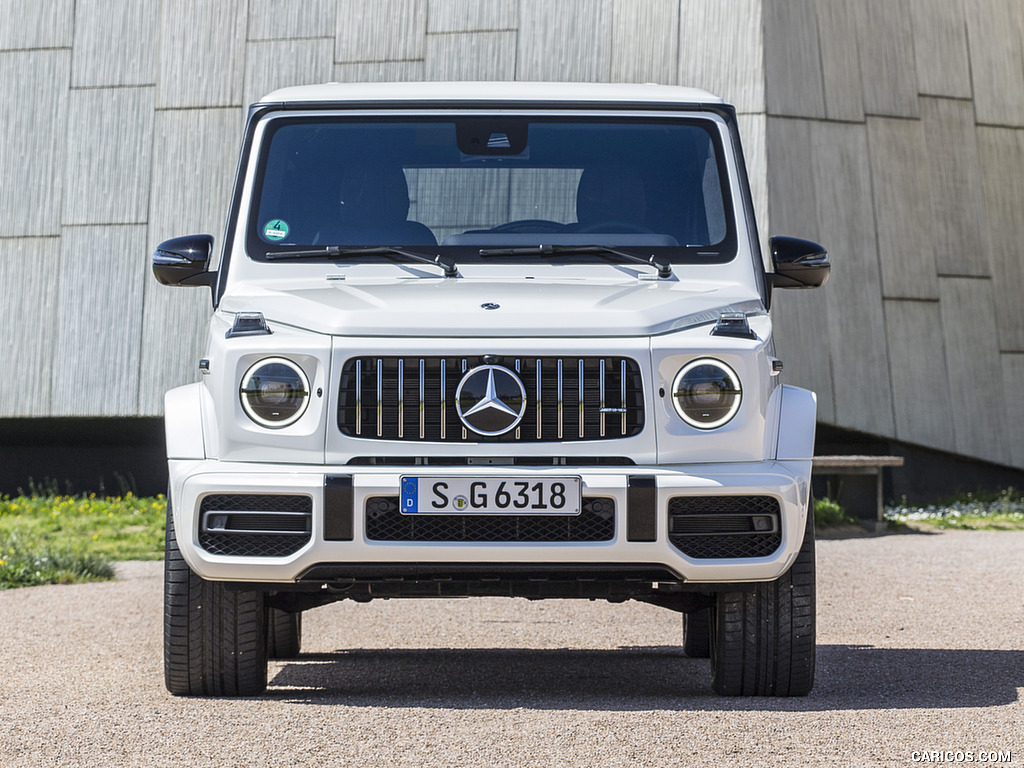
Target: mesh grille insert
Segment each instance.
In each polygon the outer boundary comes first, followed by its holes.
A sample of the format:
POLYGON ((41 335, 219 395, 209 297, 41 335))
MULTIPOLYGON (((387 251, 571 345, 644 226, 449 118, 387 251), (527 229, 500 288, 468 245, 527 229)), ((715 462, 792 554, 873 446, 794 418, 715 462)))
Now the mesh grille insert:
POLYGON ((612 498, 583 497, 581 514, 575 516, 523 515, 403 515, 399 512, 397 496, 367 498, 365 510, 366 535, 368 539, 380 541, 469 542, 591 542, 612 540, 615 529, 614 517, 615 505, 612 498))
POLYGON ((780 510, 777 498, 761 496, 715 496, 711 497, 672 497, 668 506, 669 541, 682 553, 694 559, 754 558, 770 556, 781 546, 780 510), (758 532, 752 520, 756 517, 770 517, 773 522, 773 531, 758 532))
POLYGON ((265 494, 214 494, 203 498, 200 505, 200 524, 199 545, 211 554, 256 557, 281 557, 294 554, 311 540, 312 498, 303 495, 265 494))

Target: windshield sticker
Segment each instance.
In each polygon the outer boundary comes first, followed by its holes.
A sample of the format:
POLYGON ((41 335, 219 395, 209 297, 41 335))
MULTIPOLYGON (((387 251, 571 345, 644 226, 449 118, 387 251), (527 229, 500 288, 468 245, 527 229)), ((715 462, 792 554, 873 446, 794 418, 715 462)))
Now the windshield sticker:
POLYGON ((273 219, 266 223, 264 227, 263 234, 265 239, 273 241, 278 241, 284 239, 289 233, 289 226, 285 221, 278 219, 273 219))

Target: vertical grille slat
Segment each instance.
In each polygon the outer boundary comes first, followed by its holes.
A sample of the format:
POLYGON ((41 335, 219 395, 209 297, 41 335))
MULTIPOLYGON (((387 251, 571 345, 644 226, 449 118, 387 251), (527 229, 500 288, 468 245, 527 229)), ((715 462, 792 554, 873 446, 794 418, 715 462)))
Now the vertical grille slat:
POLYGON ((642 374, 638 363, 630 358, 595 356, 499 357, 497 364, 515 373, 522 381, 526 395, 526 408, 521 421, 513 431, 487 437, 466 429, 459 418, 456 406, 458 389, 465 372, 484 364, 483 356, 416 357, 365 357, 348 359, 343 366, 339 391, 338 426, 342 434, 363 439, 401 440, 406 442, 509 443, 596 441, 632 437, 641 433, 645 422, 642 374))
POLYGON ((356 364, 355 387, 356 412, 355 417, 355 430, 357 436, 361 434, 362 408, 362 360, 357 360, 356 364))

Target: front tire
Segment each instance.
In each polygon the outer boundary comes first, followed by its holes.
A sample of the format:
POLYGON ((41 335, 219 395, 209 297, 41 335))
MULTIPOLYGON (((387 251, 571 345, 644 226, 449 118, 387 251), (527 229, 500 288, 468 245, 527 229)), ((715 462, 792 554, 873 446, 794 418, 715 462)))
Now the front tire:
POLYGON ((757 583, 752 591, 719 593, 715 604, 710 610, 712 688, 719 694, 734 696, 803 696, 810 692, 814 681, 816 627, 815 552, 813 509, 808 508, 803 545, 795 561, 784 575, 772 582, 757 583))
POLYGON ((164 570, 164 654, 165 684, 170 693, 181 696, 250 696, 262 693, 267 685, 266 618, 262 592, 228 590, 222 582, 206 581, 195 574, 184 560, 177 545, 170 498, 168 493, 164 570))

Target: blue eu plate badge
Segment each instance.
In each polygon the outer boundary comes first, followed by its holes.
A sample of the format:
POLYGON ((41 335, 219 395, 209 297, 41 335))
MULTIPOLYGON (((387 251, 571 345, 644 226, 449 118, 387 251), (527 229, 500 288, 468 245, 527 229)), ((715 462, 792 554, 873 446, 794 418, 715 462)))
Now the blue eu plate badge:
POLYGON ((406 477, 402 479, 402 512, 407 513, 414 513, 418 511, 418 478, 414 477, 406 477))

